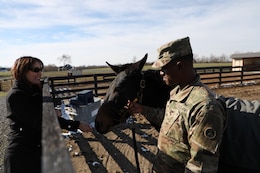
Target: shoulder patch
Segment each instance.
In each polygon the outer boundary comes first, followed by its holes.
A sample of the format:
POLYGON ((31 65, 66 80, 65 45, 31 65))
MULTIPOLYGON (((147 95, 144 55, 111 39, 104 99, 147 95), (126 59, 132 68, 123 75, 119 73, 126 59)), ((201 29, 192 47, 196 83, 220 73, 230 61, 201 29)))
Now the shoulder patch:
POLYGON ((211 140, 216 138, 217 134, 216 130, 212 129, 214 128, 208 127, 206 128, 205 128, 203 133, 205 137, 211 140))

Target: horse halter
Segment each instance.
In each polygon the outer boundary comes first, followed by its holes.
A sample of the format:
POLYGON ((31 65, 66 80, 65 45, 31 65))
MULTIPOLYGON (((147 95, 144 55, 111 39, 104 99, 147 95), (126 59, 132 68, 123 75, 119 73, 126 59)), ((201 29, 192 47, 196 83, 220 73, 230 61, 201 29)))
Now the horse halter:
POLYGON ((144 78, 144 74, 142 71, 142 79, 140 81, 140 88, 138 92, 136 97, 138 100, 137 99, 138 103, 142 104, 143 98, 143 91, 146 86, 146 82, 144 78))
MULTIPOLYGON (((146 82, 144 78, 144 74, 142 72, 142 78, 139 83, 139 87, 140 87, 134 100, 132 100, 133 102, 136 98, 138 100, 135 102, 139 102, 137 103, 142 104, 143 98, 143 90, 144 90, 146 86, 146 82)), ((120 123, 128 117, 128 110, 126 106, 125 106, 121 109, 119 109, 118 113, 120 118, 119 119, 115 118, 113 120, 114 122, 118 122, 120 123)))

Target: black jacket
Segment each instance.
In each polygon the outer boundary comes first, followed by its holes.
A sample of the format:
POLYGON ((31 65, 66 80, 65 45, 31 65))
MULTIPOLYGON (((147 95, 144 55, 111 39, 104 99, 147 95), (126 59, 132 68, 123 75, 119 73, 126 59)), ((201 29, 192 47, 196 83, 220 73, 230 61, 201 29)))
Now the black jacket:
POLYGON ((5 152, 5 173, 12 172, 40 172, 41 166, 41 145, 42 123, 42 94, 41 90, 36 87, 30 87, 30 86, 18 81, 16 81, 13 87, 9 92, 6 99, 7 109, 7 118, 9 119, 10 131, 8 135, 8 145, 5 152))
MULTIPOLYGON (((42 125, 42 90, 35 87, 31 87, 22 82, 16 81, 14 85, 8 94, 6 99, 7 107, 7 117, 9 120, 10 132, 8 135, 8 145, 5 151, 5 159, 4 163, 5 167, 5 173, 28 172, 32 172, 36 173, 40 172, 41 168, 41 153, 42 149, 41 145, 42 125)), ((61 128, 66 129, 72 131, 76 131, 79 126, 79 121, 66 120, 62 118, 58 118, 61 128)))

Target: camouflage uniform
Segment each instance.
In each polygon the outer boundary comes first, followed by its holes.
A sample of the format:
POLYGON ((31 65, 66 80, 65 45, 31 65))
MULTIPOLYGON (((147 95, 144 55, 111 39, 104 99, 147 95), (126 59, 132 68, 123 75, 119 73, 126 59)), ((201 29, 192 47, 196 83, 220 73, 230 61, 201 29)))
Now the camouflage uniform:
POLYGON ((152 108, 148 106, 143 105, 142 108, 142 112, 140 113, 145 116, 147 120, 153 123, 159 127, 161 126, 164 116, 165 110, 165 108, 152 108))
MULTIPOLYGON (((158 152, 153 167, 153 171, 160 173, 174 172, 176 173, 191 172, 200 173, 198 172, 209 173, 213 173, 218 171, 219 152, 219 148, 225 127, 225 117, 226 119, 225 103, 220 99, 206 86, 201 81, 198 74, 192 82, 182 88, 178 85, 171 91, 169 100, 166 106, 164 118, 161 127, 158 139, 158 152)), ((151 67, 159 69, 163 67, 173 59, 178 58, 182 58, 186 56, 192 56, 192 52, 188 37, 163 45, 159 50, 159 58, 151 67)))
POLYGON ((162 163, 155 162, 154 169, 158 172, 167 172, 165 169, 169 166, 175 168, 168 171, 171 172, 179 169, 180 171, 175 172, 184 172, 185 168, 193 172, 217 172, 219 153, 219 147, 224 129, 225 119, 225 112, 224 103, 216 98, 216 95, 201 83, 199 76, 197 76, 196 80, 181 91, 178 86, 171 91, 170 99, 167 103, 164 119, 161 128, 158 140, 158 147, 159 151, 157 157, 162 163))

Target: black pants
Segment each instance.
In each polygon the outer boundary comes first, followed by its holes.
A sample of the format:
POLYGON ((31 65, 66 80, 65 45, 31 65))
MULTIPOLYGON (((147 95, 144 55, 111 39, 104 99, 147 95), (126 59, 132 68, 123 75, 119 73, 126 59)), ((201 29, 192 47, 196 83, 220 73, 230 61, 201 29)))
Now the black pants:
POLYGON ((221 162, 220 161, 218 169, 218 173, 234 173, 232 172, 237 173, 260 173, 260 170, 255 170, 253 169, 240 167, 240 165, 232 165, 221 162))

